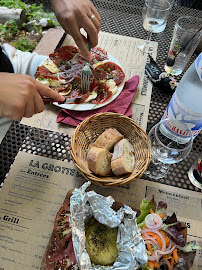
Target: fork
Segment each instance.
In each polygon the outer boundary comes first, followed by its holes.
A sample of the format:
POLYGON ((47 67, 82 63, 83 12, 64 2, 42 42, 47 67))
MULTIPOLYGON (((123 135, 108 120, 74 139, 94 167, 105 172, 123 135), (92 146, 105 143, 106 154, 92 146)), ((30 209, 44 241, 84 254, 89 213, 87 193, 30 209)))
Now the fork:
MULTIPOLYGON (((87 62, 86 60, 85 65, 82 70, 81 77, 81 88, 84 92, 85 93, 89 92, 90 90, 90 86, 92 73, 88 60, 87 62)), ((91 50, 91 45, 89 40, 87 37, 87 44, 86 44, 89 51, 91 50)))

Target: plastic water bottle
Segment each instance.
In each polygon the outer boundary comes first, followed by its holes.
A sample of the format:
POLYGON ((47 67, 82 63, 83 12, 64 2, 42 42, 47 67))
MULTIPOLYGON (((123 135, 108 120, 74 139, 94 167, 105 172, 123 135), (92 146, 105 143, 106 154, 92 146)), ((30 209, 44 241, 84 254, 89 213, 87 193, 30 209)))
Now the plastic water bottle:
POLYGON ((199 134, 202 129, 202 52, 192 64, 186 72, 178 85, 162 118, 163 119, 169 118, 174 119, 180 120, 186 123, 192 131, 193 137, 194 138, 199 134))

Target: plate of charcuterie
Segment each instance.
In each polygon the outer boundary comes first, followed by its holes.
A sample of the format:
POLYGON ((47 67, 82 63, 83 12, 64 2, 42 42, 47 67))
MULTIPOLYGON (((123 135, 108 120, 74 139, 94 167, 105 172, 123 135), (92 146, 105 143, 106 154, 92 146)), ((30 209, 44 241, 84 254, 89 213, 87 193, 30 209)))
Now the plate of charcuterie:
POLYGON ((48 86, 57 92, 66 97, 66 101, 69 98, 75 98, 74 102, 61 104, 54 102, 53 104, 62 108, 78 111, 83 111, 96 109, 104 106, 108 104, 118 97, 122 90, 124 85, 125 75, 124 71, 122 69, 118 60, 109 54, 104 49, 97 47, 93 48, 91 52, 93 59, 90 63, 92 74, 90 87, 90 91, 86 93, 81 88, 81 73, 86 61, 79 52, 78 48, 73 46, 64 46, 57 49, 52 53, 39 65, 35 74, 35 79, 48 86))

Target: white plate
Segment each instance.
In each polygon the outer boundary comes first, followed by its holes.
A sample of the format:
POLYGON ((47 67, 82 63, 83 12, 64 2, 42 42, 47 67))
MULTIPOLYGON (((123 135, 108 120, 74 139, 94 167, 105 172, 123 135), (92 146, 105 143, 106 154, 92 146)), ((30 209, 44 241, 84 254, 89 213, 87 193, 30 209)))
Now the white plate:
MULTIPOLYGON (((118 90, 116 94, 112 96, 105 102, 101 104, 84 103, 78 104, 59 104, 56 102, 52 103, 55 105, 62 108, 77 111, 84 111, 91 110, 95 109, 100 108, 110 103, 115 99, 116 99, 121 92, 123 88, 125 80, 119 85, 118 86, 118 90)), ((121 66, 118 60, 109 54, 108 53, 109 59, 109 60, 115 63, 121 67, 121 66)))

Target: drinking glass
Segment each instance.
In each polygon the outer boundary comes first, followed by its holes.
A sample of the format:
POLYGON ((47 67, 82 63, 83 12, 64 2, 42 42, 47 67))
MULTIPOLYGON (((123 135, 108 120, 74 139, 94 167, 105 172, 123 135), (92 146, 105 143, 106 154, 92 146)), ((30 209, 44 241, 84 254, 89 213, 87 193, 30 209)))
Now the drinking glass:
POLYGON ((173 33, 173 36, 171 41, 169 50, 166 63, 164 67, 164 68, 166 72, 176 76, 181 74, 191 57, 200 41, 202 36, 202 19, 196 18, 198 17, 188 16, 185 16, 181 17, 176 21, 173 33))
POLYGON ((201 155, 196 158, 198 159, 196 159, 191 167, 188 172, 188 176, 191 183, 195 186, 200 189, 202 189, 202 153, 201 155))
POLYGON ((172 7, 174 0, 146 0, 144 6, 142 10, 143 26, 145 30, 149 32, 148 37, 146 42, 142 42, 138 44, 138 49, 146 53, 151 53, 155 51, 157 49, 150 43, 152 33, 157 33, 161 32, 165 29, 169 12, 172 7))
POLYGON ((148 135, 147 144, 149 150, 151 154, 151 162, 146 172, 145 171, 145 175, 152 179, 159 179, 164 177, 168 172, 170 165, 181 161, 188 155, 191 150, 193 141, 192 133, 190 129, 187 124, 181 121, 167 118, 167 119, 162 120, 154 126, 153 126, 148 135))

